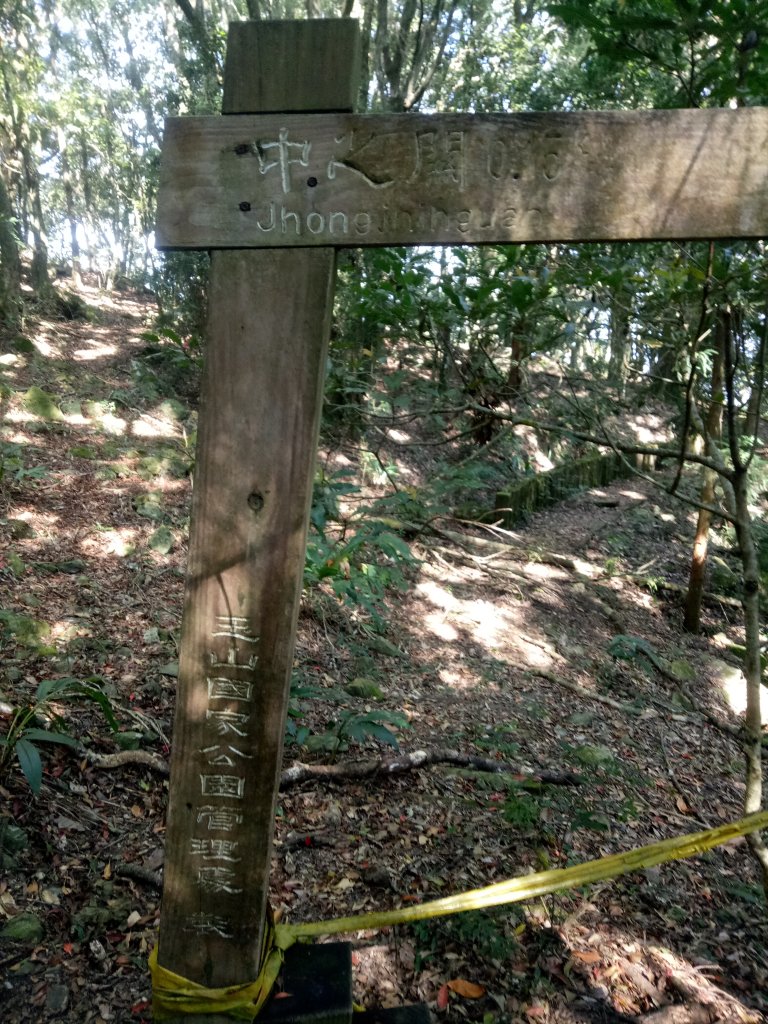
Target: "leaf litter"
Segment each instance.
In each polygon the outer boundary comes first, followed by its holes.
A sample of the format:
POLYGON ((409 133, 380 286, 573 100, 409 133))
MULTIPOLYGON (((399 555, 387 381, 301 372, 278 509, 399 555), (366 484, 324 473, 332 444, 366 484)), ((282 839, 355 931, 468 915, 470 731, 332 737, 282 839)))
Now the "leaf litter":
MULTIPOLYGON (((384 710, 403 750, 450 749, 514 766, 509 776, 445 764, 374 780, 305 781, 280 798, 272 877, 272 905, 286 921, 312 920, 404 906, 719 824, 741 815, 742 761, 736 738, 725 729, 740 722, 715 684, 714 659, 729 661, 741 635, 737 609, 709 607, 703 637, 682 636, 678 596, 649 586, 645 564, 672 583, 685 584, 692 520, 644 481, 623 482, 574 497, 534 518, 508 538, 518 554, 471 555, 487 533, 453 521, 442 524, 468 544, 425 533, 414 542, 421 564, 412 570, 409 591, 390 605, 387 635, 373 637, 339 605, 309 596, 299 622, 296 675, 321 695, 302 701, 302 724, 318 735, 339 712, 338 690, 355 720, 384 710), (528 785, 525 778, 545 771, 578 774, 580 786, 528 785), (547 560, 546 552, 560 553, 596 569, 588 574, 547 560)), ((152 308, 130 293, 108 300, 93 292, 97 324, 37 322, 34 329, 57 343, 51 358, 19 356, 10 365, 3 442, 16 444, 34 472, 2 480, 0 519, 7 524, 0 547, 0 607, 51 628, 3 629, 2 701, 13 704, 30 696, 42 679, 58 676, 97 677, 118 712, 125 743, 167 758, 185 566, 189 480, 178 472, 195 412, 183 427, 162 412, 160 398, 136 380, 135 365, 152 308), (74 357, 89 330, 113 353, 87 363, 74 357)), ((765 1020, 768 1007, 768 921, 746 842, 738 841, 704 856, 529 904, 354 936, 355 1001, 371 1007, 425 1000, 438 1020, 504 1022, 647 1021, 651 1024, 765 1020)), ((51 1019, 82 1023, 150 1020, 147 954, 156 941, 167 781, 145 764, 104 771, 72 751, 49 746, 40 796, 33 800, 20 772, 8 771, 0 782, 0 980, 5 1019, 23 1024, 51 1019)), ((94 752, 112 753, 116 745, 93 708, 59 708, 73 734, 94 752)), ((377 745, 352 742, 337 760, 376 756, 377 745)), ((285 763, 328 759, 288 745, 285 763)))

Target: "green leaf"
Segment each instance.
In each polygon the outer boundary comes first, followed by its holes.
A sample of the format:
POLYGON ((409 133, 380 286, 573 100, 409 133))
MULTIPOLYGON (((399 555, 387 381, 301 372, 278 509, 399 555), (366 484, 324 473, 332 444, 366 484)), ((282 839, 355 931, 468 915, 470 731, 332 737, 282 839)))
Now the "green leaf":
POLYGON ((347 693, 354 696, 376 700, 380 700, 384 698, 384 693, 374 681, 363 677, 359 677, 352 680, 345 688, 347 693))
POLYGON ((172 550, 174 543, 174 537, 171 529, 167 526, 163 525, 156 529, 150 537, 148 543, 151 549, 162 555, 168 554, 172 550))
POLYGON ((369 722, 365 724, 366 732, 371 736, 383 743, 392 747, 398 750, 399 746, 397 736, 384 726, 373 722, 369 722))
POLYGON ((22 737, 16 741, 15 748, 20 766, 32 790, 36 795, 40 792, 43 770, 41 758, 35 745, 22 737))
POLYGON ((38 945, 44 937, 44 927, 42 921, 34 914, 26 912, 17 915, 9 920, 0 930, 0 940, 13 941, 30 945, 38 945))
POLYGON ((73 747, 79 747, 79 741, 75 738, 64 732, 54 732, 36 728, 24 730, 23 739, 38 742, 56 743, 73 747))
POLYGON ((36 698, 37 702, 42 702, 56 696, 63 696, 66 692, 74 686, 79 685, 79 680, 72 677, 62 677, 57 679, 52 679, 42 680, 39 684, 36 691, 36 698))

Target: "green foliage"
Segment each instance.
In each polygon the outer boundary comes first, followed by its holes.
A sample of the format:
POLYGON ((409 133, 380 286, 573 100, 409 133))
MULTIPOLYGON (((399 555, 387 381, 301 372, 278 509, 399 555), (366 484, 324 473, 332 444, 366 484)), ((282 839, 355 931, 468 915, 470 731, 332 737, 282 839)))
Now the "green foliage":
POLYGON ((77 748, 80 742, 69 733, 67 724, 56 709, 56 705, 65 701, 84 701, 94 703, 99 707, 112 730, 116 732, 118 727, 111 702, 95 678, 83 681, 68 677, 40 681, 32 702, 14 709, 6 734, 0 736, 0 772, 7 771, 14 755, 30 787, 35 794, 39 793, 42 784, 43 766, 39 744, 58 744, 77 748), (41 728, 36 723, 41 720, 47 722, 48 728, 41 728))
POLYGON ((616 635, 611 640, 608 646, 608 652, 612 657, 622 660, 632 661, 644 656, 649 659, 658 658, 657 653, 651 644, 643 638, 630 635, 616 635))
POLYGON ((503 813, 504 819, 516 828, 525 833, 529 832, 537 826, 540 820, 542 808, 537 798, 529 794, 521 792, 512 792, 507 798, 503 806, 503 813))
POLYGON ((416 922, 408 926, 413 936, 417 954, 415 970, 420 971, 428 960, 446 950, 457 949, 464 953, 470 948, 479 960, 506 960, 515 953, 519 946, 518 937, 523 919, 523 912, 519 907, 510 906, 481 910, 469 911, 435 920, 416 922))
POLYGON ((324 732, 306 736, 302 744, 312 752, 326 752, 334 754, 348 750, 351 742, 363 744, 373 741, 398 749, 398 739, 393 729, 408 728, 408 720, 404 714, 379 709, 360 712, 341 710, 336 717, 329 722, 324 732))
POLYGON ((304 576, 305 588, 319 588, 331 593, 340 604, 361 614, 380 630, 384 624, 384 604, 387 590, 392 587, 404 589, 407 584, 405 569, 416 563, 407 543, 391 530, 387 520, 373 515, 374 510, 366 506, 358 510, 353 516, 345 517, 341 507, 342 499, 358 492, 360 488, 348 482, 349 474, 344 471, 328 477, 321 472, 316 481, 310 517, 312 531, 308 539, 304 576))

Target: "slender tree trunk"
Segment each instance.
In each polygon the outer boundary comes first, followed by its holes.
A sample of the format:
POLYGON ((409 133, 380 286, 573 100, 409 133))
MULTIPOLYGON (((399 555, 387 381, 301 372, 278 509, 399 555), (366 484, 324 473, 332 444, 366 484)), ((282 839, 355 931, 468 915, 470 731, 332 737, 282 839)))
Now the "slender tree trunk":
MULTIPOLYGON (((746 681, 746 704, 744 738, 744 749, 746 764, 745 793, 745 812, 750 813, 761 808, 763 795, 762 762, 762 695, 760 649, 760 573, 749 502, 748 484, 752 455, 745 455, 741 447, 738 429, 738 388, 736 380, 736 358, 730 320, 726 319, 722 333, 723 349, 723 372, 731 472, 730 478, 736 532, 741 554, 743 582, 742 604, 744 613, 745 647, 743 670, 746 681)), ((746 837, 761 870, 763 887, 768 900, 768 848, 757 831, 746 837)), ((753 386, 762 387, 762 378, 758 371, 753 381, 753 386)), ((710 445, 712 452, 717 450, 715 445, 710 445)))
MULTIPOLYGON (((706 507, 699 510, 690 571, 683 626, 685 630, 695 634, 699 632, 702 601, 707 562, 709 532, 712 516, 706 507)), ((712 365, 711 380, 711 398, 705 426, 706 435, 705 442, 718 442, 722 435, 723 389, 723 351, 724 333, 729 327, 728 320, 721 316, 716 323, 717 346, 712 365)), ((715 499, 716 472, 705 467, 702 471, 702 483, 700 497, 701 505, 713 506, 715 499)))
POLYGON ((627 309, 614 299, 611 304, 610 317, 610 325, 611 331, 609 377, 611 381, 617 385, 620 399, 624 399, 628 369, 629 343, 629 321, 627 309))
MULTIPOLYGON (((762 769, 762 730, 759 591, 760 585, 759 565, 748 502, 747 469, 739 469, 735 475, 734 490, 737 517, 736 530, 741 552, 743 572, 743 602, 745 633, 745 653, 743 667, 747 691, 744 746, 746 768, 745 813, 761 810, 763 790, 762 769)), ((759 833, 748 836, 748 840, 761 869, 764 890, 768 899, 768 851, 759 833)))
POLYGON ((14 326, 19 321, 21 305, 21 263, 19 251, 19 238, 14 226, 14 209, 3 177, 0 173, 0 322, 5 321, 10 326, 14 326))

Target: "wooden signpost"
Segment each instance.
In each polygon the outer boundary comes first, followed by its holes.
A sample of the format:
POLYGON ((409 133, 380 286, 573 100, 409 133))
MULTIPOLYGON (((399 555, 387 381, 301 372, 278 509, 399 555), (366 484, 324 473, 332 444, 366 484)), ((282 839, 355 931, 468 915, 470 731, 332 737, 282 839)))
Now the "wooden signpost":
MULTIPOLYGON (((277 788, 313 478, 335 268, 333 248, 279 252, 231 250, 212 254, 206 358, 198 437, 188 571, 182 629, 158 959, 162 966, 206 988, 253 982, 259 973, 277 788)), ((347 21, 232 24, 223 113, 233 115, 262 109, 315 107, 319 96, 328 109, 344 109, 355 95, 359 48, 357 24, 347 21)), ((229 1017, 206 1015, 182 1020, 229 1021, 229 1017)))
MULTIPOLYGON (((275 805, 305 545, 333 289, 335 247, 364 245, 768 236, 768 111, 763 109, 658 111, 488 116, 444 115, 353 116, 360 39, 354 21, 238 22, 230 28, 223 117, 169 119, 163 153, 156 239, 161 248, 201 248, 213 251, 209 317, 175 723, 159 951, 160 965, 208 989, 251 982, 259 975, 275 805)), ((209 1014, 177 1018, 214 1024, 231 1018, 209 1014)))

